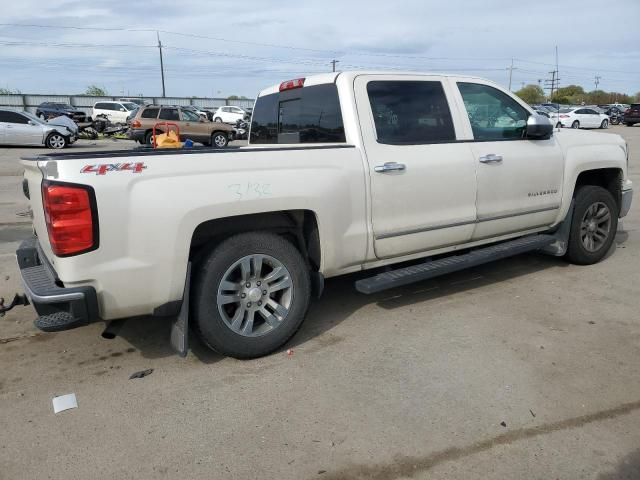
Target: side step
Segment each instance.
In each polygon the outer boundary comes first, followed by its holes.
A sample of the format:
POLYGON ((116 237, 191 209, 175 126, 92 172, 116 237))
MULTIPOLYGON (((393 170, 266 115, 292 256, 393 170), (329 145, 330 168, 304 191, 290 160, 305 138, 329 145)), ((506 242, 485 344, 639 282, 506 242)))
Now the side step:
POLYGON ((83 326, 89 324, 86 320, 74 318, 69 312, 60 311, 62 312, 57 312, 46 315, 39 316, 34 322, 35 326, 41 330, 47 332, 57 332, 83 326))
POLYGON ((372 277, 356 281, 355 286, 358 291, 365 294, 370 294, 391 288, 433 278, 439 276, 497 260, 546 247, 557 240, 555 236, 549 235, 537 234, 508 241, 473 250, 466 254, 447 257, 437 260, 431 261, 378 274, 372 277))

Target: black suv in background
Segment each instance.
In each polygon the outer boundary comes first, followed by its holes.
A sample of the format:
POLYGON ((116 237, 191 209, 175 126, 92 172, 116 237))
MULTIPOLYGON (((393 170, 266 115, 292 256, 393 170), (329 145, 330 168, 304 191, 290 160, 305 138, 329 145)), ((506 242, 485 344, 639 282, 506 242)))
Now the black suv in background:
POLYGON ((623 121, 626 126, 632 126, 637 123, 640 123, 640 103, 635 103, 630 105, 630 108, 625 111, 624 114, 623 121))
POLYGON ((75 107, 69 104, 54 102, 43 102, 37 107, 36 116, 44 120, 64 115, 76 122, 90 121, 86 114, 75 107))

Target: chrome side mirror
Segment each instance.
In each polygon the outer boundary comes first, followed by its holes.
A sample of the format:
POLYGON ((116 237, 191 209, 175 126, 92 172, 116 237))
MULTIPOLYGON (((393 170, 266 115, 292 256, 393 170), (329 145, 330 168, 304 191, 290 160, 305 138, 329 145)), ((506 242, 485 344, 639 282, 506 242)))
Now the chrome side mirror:
POLYGON ((547 139, 551 137, 554 127, 549 118, 539 114, 535 113, 529 116, 527 120, 526 133, 527 138, 534 139, 547 139))

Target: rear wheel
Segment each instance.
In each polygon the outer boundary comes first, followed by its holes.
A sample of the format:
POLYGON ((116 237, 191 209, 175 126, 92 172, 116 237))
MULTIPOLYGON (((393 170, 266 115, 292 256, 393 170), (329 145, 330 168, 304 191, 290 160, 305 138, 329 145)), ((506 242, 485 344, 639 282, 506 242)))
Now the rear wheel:
POLYGON ((606 120, 603 120, 600 126, 601 129, 605 129, 608 128, 608 120, 604 119, 606 120))
POLYGON ((253 232, 235 235, 214 248, 206 257, 199 268, 194 279, 193 315, 195 328, 206 345, 219 353, 237 358, 253 358, 269 354, 287 342, 299 328, 307 311, 310 297, 310 279, 307 265, 299 251, 289 241, 275 234, 263 232, 253 232))
POLYGON ((47 147, 54 149, 63 149, 68 145, 68 141, 66 137, 57 132, 53 132, 46 138, 46 143, 47 147))
POLYGON ((561 128, 562 126, 562 125, 559 121, 556 125, 556 128, 561 128))
POLYGON ((227 135, 221 132, 214 132, 211 137, 211 145, 214 147, 219 148, 223 148, 227 146, 228 144, 228 139, 227 135))
POLYGON ((611 193, 601 186, 581 186, 575 197, 575 203, 566 258, 573 263, 583 265, 589 265, 599 262, 607 253, 616 235, 618 219, 618 207, 611 193))
POLYGON ((571 128, 576 129, 580 128, 580 124, 577 120, 572 123, 571 128))
POLYGON ((149 146, 152 146, 153 140, 153 131, 152 133, 151 131, 146 133, 144 143, 149 146))
POLYGON ((624 124, 629 127, 633 126, 635 124, 627 122, 624 124))

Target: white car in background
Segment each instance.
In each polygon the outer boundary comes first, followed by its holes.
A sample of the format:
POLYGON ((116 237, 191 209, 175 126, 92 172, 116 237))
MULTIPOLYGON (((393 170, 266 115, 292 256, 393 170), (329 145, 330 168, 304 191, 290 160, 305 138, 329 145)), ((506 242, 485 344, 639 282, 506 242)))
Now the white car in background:
POLYGON ((113 123, 120 123, 125 124, 130 114, 139 108, 139 105, 133 102, 119 101, 102 101, 94 104, 92 114, 93 120, 99 115, 105 116, 113 123))
POLYGON ((550 119, 556 127, 585 128, 599 128, 604 129, 609 127, 609 116, 599 111, 592 107, 571 107, 560 109, 559 113, 554 113, 550 114, 550 119))
POLYGON ((217 122, 222 122, 231 124, 235 124, 239 120, 243 120, 248 114, 246 111, 239 107, 235 106, 224 106, 218 108, 213 115, 213 120, 217 122))

